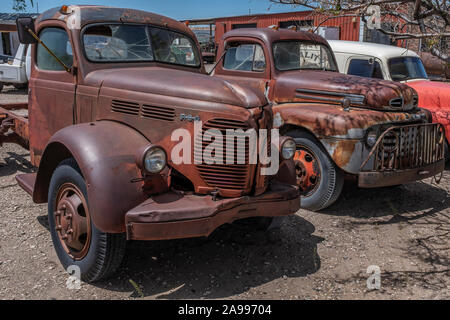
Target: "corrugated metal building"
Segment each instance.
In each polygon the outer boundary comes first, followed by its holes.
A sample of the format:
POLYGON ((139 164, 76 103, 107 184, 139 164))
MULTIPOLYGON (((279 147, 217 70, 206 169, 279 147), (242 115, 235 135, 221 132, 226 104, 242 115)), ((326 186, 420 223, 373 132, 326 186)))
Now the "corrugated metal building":
POLYGON ((330 16, 324 15, 311 11, 300 11, 298 12, 293 12, 273 14, 261 14, 219 18, 215 19, 215 39, 218 43, 225 32, 238 28, 252 27, 265 28, 271 26, 275 26, 285 28, 292 26, 296 26, 302 29, 312 29, 317 26, 328 27, 333 27, 337 31, 339 40, 344 40, 359 41, 361 32, 360 29, 364 30, 361 26, 360 19, 356 17, 346 17, 330 18, 330 16))

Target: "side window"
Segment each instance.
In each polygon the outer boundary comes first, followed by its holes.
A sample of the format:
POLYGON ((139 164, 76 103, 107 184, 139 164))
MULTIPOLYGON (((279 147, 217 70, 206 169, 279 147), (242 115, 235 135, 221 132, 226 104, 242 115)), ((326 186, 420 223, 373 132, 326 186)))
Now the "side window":
POLYGON ((247 71, 263 72, 266 68, 266 62, 264 53, 263 49, 260 45, 256 44, 243 44, 236 47, 232 47, 227 50, 224 61, 224 69, 232 70, 247 71))
MULTIPOLYGON (((40 37, 42 41, 46 44, 48 48, 54 52, 56 56, 62 60, 68 67, 72 67, 73 61, 73 54, 72 49, 67 32, 65 30, 58 28, 46 28, 40 33, 40 37)), ((40 43, 37 48, 37 56, 36 60, 38 68, 43 70, 58 71, 64 71, 64 69, 48 52, 40 43)))
POLYGON ((377 61, 373 61, 362 59, 352 59, 349 65, 347 74, 352 75, 364 77, 383 79, 383 75, 382 70, 380 65, 377 61))

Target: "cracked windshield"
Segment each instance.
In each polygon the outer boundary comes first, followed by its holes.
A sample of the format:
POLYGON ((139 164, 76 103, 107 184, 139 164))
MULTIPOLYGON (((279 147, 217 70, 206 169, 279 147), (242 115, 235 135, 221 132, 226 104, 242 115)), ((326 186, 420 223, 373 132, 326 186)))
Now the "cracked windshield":
POLYGON ((184 35, 168 30, 140 25, 95 25, 87 28, 83 35, 83 39, 86 55, 88 59, 94 62, 152 62, 152 61, 196 67, 200 65, 200 61, 197 53, 195 43, 191 39, 184 35))

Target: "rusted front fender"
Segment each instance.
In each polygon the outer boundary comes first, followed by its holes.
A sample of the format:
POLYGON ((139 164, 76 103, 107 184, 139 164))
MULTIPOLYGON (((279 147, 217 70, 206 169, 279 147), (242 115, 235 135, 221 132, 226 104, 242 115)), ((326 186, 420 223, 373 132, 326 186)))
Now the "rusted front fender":
POLYGON ((146 138, 136 131, 129 127, 119 123, 108 121, 98 122, 67 127, 59 131, 50 139, 42 158, 37 175, 33 196, 33 200, 37 203, 44 203, 48 201, 48 190, 52 174, 54 170, 62 160, 72 157, 77 161, 87 185, 89 205, 92 219, 94 224, 100 231, 110 233, 120 233, 125 232, 125 216, 126 212, 144 201, 147 197, 142 190, 142 184, 131 181, 142 176, 135 162, 135 153, 140 149, 150 143, 146 138))
POLYGON ((370 149, 366 145, 364 141, 368 129, 376 125, 385 125, 390 124, 394 125, 427 119, 426 113, 422 111, 414 114, 405 112, 386 112, 374 110, 352 108, 347 110, 340 106, 323 104, 308 104, 286 103, 273 106, 274 120, 274 128, 280 129, 281 134, 286 134, 286 132, 296 128, 300 128, 309 132, 315 136, 320 142, 336 165, 344 171, 351 174, 358 174, 360 170, 361 165, 370 153, 370 149))

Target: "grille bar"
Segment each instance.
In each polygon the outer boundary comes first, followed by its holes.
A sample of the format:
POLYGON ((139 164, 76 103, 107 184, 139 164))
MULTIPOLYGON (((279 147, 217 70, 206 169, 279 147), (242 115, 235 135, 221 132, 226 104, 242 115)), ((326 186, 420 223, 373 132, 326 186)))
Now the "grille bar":
POLYGON ((203 163, 197 165, 198 172, 208 185, 215 188, 238 191, 243 191, 249 187, 249 183, 252 174, 249 168, 249 144, 247 138, 244 149, 238 146, 237 139, 234 143, 234 155, 228 156, 226 146, 227 142, 226 135, 226 129, 232 129, 234 130, 241 129, 245 131, 250 127, 247 123, 241 121, 230 119, 221 119, 217 118, 208 121, 203 126, 202 131, 203 137, 208 136, 207 131, 211 129, 219 130, 223 136, 223 145, 220 145, 212 139, 214 141, 206 141, 200 142, 199 137, 196 137, 195 142, 196 147, 194 153, 198 155, 198 152, 204 152, 206 147, 210 145, 215 146, 219 146, 222 150, 212 154, 212 156, 222 157, 223 164, 207 164, 203 163), (238 152, 245 154, 245 164, 238 164, 238 152), (234 160, 234 164, 226 164, 227 159, 234 160))
POLYGON ((410 125, 390 128, 383 133, 370 153, 368 157, 361 167, 361 171, 373 156, 374 161, 372 171, 388 171, 418 168, 432 164, 442 160, 444 157, 444 150, 445 132, 442 124, 421 124, 419 125, 410 125))

